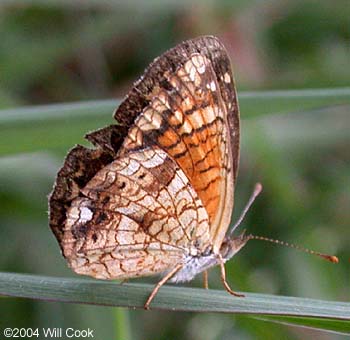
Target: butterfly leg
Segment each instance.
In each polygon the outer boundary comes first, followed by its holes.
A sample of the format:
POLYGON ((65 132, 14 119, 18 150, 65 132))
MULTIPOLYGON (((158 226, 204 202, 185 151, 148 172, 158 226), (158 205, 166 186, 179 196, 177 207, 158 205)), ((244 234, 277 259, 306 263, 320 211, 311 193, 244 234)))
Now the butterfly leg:
POLYGON ((204 271, 203 272, 203 280, 204 288, 207 289, 209 288, 208 281, 208 271, 206 270, 204 271))
POLYGON ((153 290, 149 296, 144 306, 144 308, 148 310, 151 302, 154 298, 158 292, 161 287, 174 275, 184 266, 182 265, 184 264, 180 263, 157 283, 153 290))
POLYGON ((223 259, 220 253, 218 256, 218 262, 220 266, 221 276, 221 280, 225 288, 230 294, 235 296, 238 297, 246 297, 244 296, 246 295, 237 293, 232 290, 227 282, 226 277, 226 273, 223 259))

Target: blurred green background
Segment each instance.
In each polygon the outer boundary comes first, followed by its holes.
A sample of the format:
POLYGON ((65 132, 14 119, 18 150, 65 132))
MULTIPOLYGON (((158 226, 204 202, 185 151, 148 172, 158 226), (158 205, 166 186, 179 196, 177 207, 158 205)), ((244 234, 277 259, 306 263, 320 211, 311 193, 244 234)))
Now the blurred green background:
MULTIPOLYGON (((30 105, 112 98, 121 99, 153 58, 182 40, 205 34, 216 34, 224 43, 231 57, 239 94, 244 91, 342 87, 350 85, 350 8, 348 1, 232 1, 224 0, 191 2, 182 0, 118 1, 13 1, 0 2, 0 108, 4 109, 30 105)), ((264 190, 241 227, 252 233, 280 239, 339 256, 342 262, 336 266, 309 255, 252 240, 227 266, 228 278, 235 290, 345 301, 350 300, 349 285, 350 197, 349 106, 323 107, 317 110, 268 115, 269 108, 263 100, 255 100, 247 114, 242 108, 242 151, 234 217, 239 215, 256 181, 263 182, 264 190)), ((84 119, 65 116, 63 126, 51 119, 37 121, 34 126, 25 121, 25 111, 7 125, 0 122, 1 148, 0 169, 0 271, 76 277, 67 267, 47 223, 47 196, 51 190, 55 175, 68 149, 82 140, 84 132, 108 125, 111 121, 112 110, 84 119), (57 135, 57 143, 46 145, 46 138, 57 135)), ((9 298, 0 298, 0 327, 58 327, 93 328, 97 339, 304 339, 314 337, 321 339, 337 339, 341 336, 258 321, 249 317, 212 314, 131 311, 114 308, 74 305, 9 298)), ((221 289, 218 270, 210 271, 210 286, 221 289)), ((200 278, 189 284, 193 286, 201 285, 200 278)), ((288 103, 276 101, 277 107, 288 103)))

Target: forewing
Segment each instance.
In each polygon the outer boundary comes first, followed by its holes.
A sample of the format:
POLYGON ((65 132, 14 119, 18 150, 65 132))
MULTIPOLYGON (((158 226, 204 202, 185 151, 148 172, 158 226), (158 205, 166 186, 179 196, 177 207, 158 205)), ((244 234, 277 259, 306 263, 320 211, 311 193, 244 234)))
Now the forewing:
POLYGON ((210 220, 210 230, 212 242, 216 251, 219 249, 230 222, 233 205, 234 186, 239 155, 239 115, 235 89, 229 61, 225 49, 215 37, 205 37, 185 42, 164 54, 152 63, 115 113, 115 118, 122 123, 132 125, 119 152, 120 156, 132 150, 156 145, 173 158, 185 173, 206 209, 210 220))

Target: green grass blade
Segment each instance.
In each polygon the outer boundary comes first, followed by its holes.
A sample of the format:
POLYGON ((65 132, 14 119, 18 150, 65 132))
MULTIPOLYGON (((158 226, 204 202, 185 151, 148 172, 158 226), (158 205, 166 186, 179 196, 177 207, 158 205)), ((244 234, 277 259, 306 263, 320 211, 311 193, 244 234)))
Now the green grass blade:
POLYGON ((4 124, 15 124, 36 122, 54 120, 62 120, 71 119, 76 117, 83 118, 88 118, 91 116, 100 116, 104 114, 112 114, 112 112, 121 101, 112 99, 110 100, 87 101, 70 103, 31 106, 27 107, 6 109, 0 110, 0 127, 4 124))
MULTIPOLYGON (((112 112, 118 104, 119 100, 104 100, 75 103, 38 106, 34 107, 0 110, 0 155, 47 150, 66 150, 75 144, 84 142, 83 135, 87 132, 112 123, 112 112)), ((307 90, 277 91, 269 91, 250 93, 239 93, 242 116, 244 118, 275 113, 283 113, 295 111, 302 111, 337 104, 350 104, 350 88, 341 88, 339 89, 307 90)))
POLYGON ((289 90, 263 91, 255 92, 239 93, 239 99, 241 112, 244 117, 259 116, 272 113, 283 113, 297 111, 297 112, 310 110, 322 107, 327 107, 335 105, 342 105, 350 103, 350 87, 343 87, 345 88, 322 89, 311 89, 289 90))
POLYGON ((296 326, 313 329, 322 330, 335 333, 350 335, 350 322, 346 320, 332 320, 325 318, 303 317, 281 316, 276 316, 266 315, 262 316, 254 317, 255 319, 287 325, 296 326))
POLYGON ((4 110, 0 111, 0 155, 47 150, 66 150, 78 143, 86 143, 83 137, 87 132, 104 126, 112 122, 112 112, 119 102, 115 100, 107 100, 99 102, 88 102, 65 104, 58 104, 32 107, 28 108, 4 110))
MULTIPOLYGON (((271 321, 285 322, 289 324, 318 328, 350 334, 350 303, 291 297, 247 293, 245 298, 237 298, 230 295, 225 291, 169 286, 163 286, 150 306, 156 310, 207 312, 240 313, 257 315, 262 314, 264 319, 271 321)), ((142 308, 147 298, 154 286, 147 284, 120 284, 113 282, 100 281, 88 279, 77 279, 50 277, 9 273, 0 273, 0 295, 72 303, 80 303, 107 306, 115 306, 131 308, 142 308)))
MULTIPOLYGON (((262 91, 256 92, 239 92, 239 98, 241 110, 246 115, 259 115, 267 113, 285 112, 289 112, 294 110, 303 111, 313 108, 338 104, 350 104, 350 87, 334 89, 315 89, 293 90, 262 91), (261 111, 255 112, 256 107, 260 107, 261 111)), ((68 119, 77 116, 99 116, 103 114, 111 113, 119 104, 121 100, 108 99, 110 100, 82 101, 84 102, 31 106, 31 107, 4 109, 0 110, 0 124, 7 123, 25 122, 53 119, 68 119)))

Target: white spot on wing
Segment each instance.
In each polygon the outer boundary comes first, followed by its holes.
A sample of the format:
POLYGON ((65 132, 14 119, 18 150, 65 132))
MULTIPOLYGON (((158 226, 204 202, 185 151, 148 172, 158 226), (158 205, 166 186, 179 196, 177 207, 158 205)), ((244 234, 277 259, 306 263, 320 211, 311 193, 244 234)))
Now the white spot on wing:
POLYGON ((203 116, 204 114, 206 124, 212 123, 216 118, 216 116, 213 107, 209 105, 204 108, 203 109, 203 116))
POLYGON ((216 90, 216 86, 214 81, 213 80, 210 84, 210 87, 211 91, 215 91, 216 90))
POLYGON ((181 130, 185 133, 189 133, 188 134, 192 133, 192 128, 189 122, 188 121, 184 121, 184 122, 181 128, 183 129, 181 130))
POLYGON ((81 207, 80 212, 80 216, 78 222, 81 223, 85 223, 91 220, 93 216, 93 213, 89 208, 85 207, 81 207))
POLYGON ((183 112, 181 112, 178 110, 177 109, 174 113, 175 118, 182 124, 183 122, 184 117, 182 113, 183 112))
POLYGON ((231 82, 231 78, 229 74, 226 72, 224 75, 224 82, 226 83, 230 83, 231 82))
POLYGON ((139 170, 140 166, 140 164, 136 161, 132 159, 131 159, 128 165, 124 168, 119 171, 120 173, 121 174, 125 176, 130 176, 134 174, 139 170))
POLYGON ((200 112, 198 111, 196 111, 189 115, 188 118, 195 129, 200 128, 202 125, 203 127, 203 120, 200 112))
POLYGON ((156 154, 151 158, 149 159, 144 161, 142 164, 145 168, 153 168, 158 166, 164 163, 164 159, 162 158, 157 154, 156 154))
POLYGON ((204 73, 206 68, 205 61, 202 55, 197 54, 192 57, 192 61, 196 68, 199 73, 202 74, 204 73))

